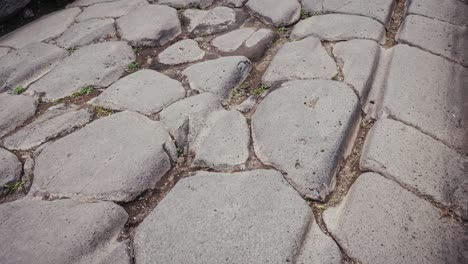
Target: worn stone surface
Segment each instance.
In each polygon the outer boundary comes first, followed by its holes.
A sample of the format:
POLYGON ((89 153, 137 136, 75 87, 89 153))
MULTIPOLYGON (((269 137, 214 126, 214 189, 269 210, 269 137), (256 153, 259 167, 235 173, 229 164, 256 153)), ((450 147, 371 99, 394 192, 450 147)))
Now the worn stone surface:
POLYGON ((81 22, 75 24, 69 28, 58 38, 54 41, 57 45, 65 48, 78 47, 86 45, 104 38, 115 34, 114 21, 113 19, 92 19, 81 22))
POLYGON ((73 22, 76 16, 82 12, 79 8, 70 8, 47 15, 12 32, 0 38, 0 46, 9 46, 18 49, 34 42, 38 42, 55 38, 62 34, 73 22))
POLYGON ((466 86, 468 75, 468 70, 460 65, 450 62, 443 58, 406 45, 398 45, 393 48, 393 55, 391 61, 386 70, 386 81, 383 85, 384 89, 384 95, 382 105, 379 111, 379 116, 387 115, 417 128, 425 133, 430 135, 463 152, 468 149, 468 143, 466 135, 468 121, 466 113, 466 105, 462 98, 466 98, 466 86))
POLYGON ((135 55, 130 46, 123 42, 106 42, 86 46, 79 49, 60 63, 48 74, 30 86, 27 93, 34 93, 32 92, 44 93, 43 100, 50 101, 54 101, 71 95, 86 86, 95 86, 104 87, 109 85, 118 79, 124 72, 128 64, 135 60, 135 55))
POLYGON ((30 2, 32 0, 1 0, 0 3, 0 21, 3 21, 9 18, 18 12, 30 2))
POLYGON ((359 115, 358 100, 350 87, 340 82, 321 80, 287 82, 267 96, 257 108, 252 118, 252 134, 255 152, 261 161, 287 173, 287 177, 290 181, 301 194, 309 198, 323 200, 334 187, 336 173, 338 169, 338 164, 343 157, 347 136, 352 133, 354 125, 359 115))
POLYGON ((300 14, 301 6, 297 0, 250 0, 246 3, 246 7, 251 10, 261 18, 267 22, 272 24, 277 27, 283 26, 287 26, 293 24, 299 20, 300 14))
POLYGON ((236 7, 240 7, 244 6, 244 4, 249 0, 226 0, 226 3, 231 6, 236 7))
POLYGON ((8 54, 12 49, 10 48, 4 47, 0 47, 0 57, 2 57, 8 54))
POLYGON ((154 114, 160 111, 167 106, 179 99, 183 98, 185 94, 185 90, 179 82, 168 77, 156 71, 145 69, 136 72, 121 79, 109 87, 91 102, 95 105, 114 110, 129 110, 139 112, 146 115, 154 114))
POLYGON ((104 2, 95 4, 85 8, 83 12, 75 19, 78 21, 83 21, 88 19, 97 18, 117 18, 123 16, 140 7, 149 5, 146 0, 120 0, 118 1, 104 2))
POLYGON ((187 8, 194 7, 205 8, 213 4, 213 0, 159 0, 158 4, 166 4, 176 8, 187 8))
POLYGON ((303 247, 300 253, 297 258, 296 263, 299 264, 342 264, 342 255, 339 248, 332 238, 327 236, 322 232, 317 224, 313 224, 307 234, 303 243, 303 247))
POLYGON ((294 27, 291 33, 290 38, 294 40, 302 39, 309 36, 313 36, 322 40, 331 41, 337 41, 355 39, 367 39, 374 40, 382 44, 385 42, 385 36, 386 32, 384 26, 375 20, 361 16, 341 14, 327 14, 325 15, 318 15, 302 20, 296 25, 294 27), (346 24, 342 22, 346 20, 346 24))
POLYGON ((230 56, 202 62, 195 64, 185 69, 182 73, 188 80, 191 88, 195 90, 214 93, 215 94, 224 97, 228 96, 232 90, 242 83, 248 75, 252 67, 249 59, 243 56, 230 56))
POLYGON ((21 175, 22 169, 22 164, 14 154, 2 148, 0 148, 0 190, 6 184, 19 180, 21 175))
POLYGON ((205 51, 199 48, 198 44, 195 40, 189 39, 184 39, 170 46, 163 51, 158 55, 158 61, 163 64, 168 65, 174 65, 192 62, 200 60, 205 56, 205 51))
POLYGON ((283 45, 274 56, 270 64, 262 78, 262 83, 268 86, 272 86, 276 83, 283 81, 303 79, 315 79, 319 78, 326 79, 331 79, 337 72, 336 65, 334 61, 327 53, 325 49, 321 44, 319 40, 313 37, 309 37, 300 41, 289 42, 283 45))
POLYGON ((77 0, 67 5, 67 8, 72 7, 84 7, 100 3, 116 1, 117 0, 77 0))
POLYGON ((468 219, 468 207, 465 203, 468 199, 468 179, 465 175, 468 171, 468 159, 440 142, 422 133, 416 129, 399 122, 388 119, 379 119, 368 135, 361 159, 361 169, 377 172, 388 178, 393 179, 425 196, 430 197, 437 202, 449 207, 466 219, 468 219))
POLYGON ((117 20, 117 27, 122 39, 129 42, 133 46, 162 46, 173 39, 181 33, 181 27, 176 9, 162 5, 151 5, 147 6, 143 6, 118 19, 117 20))
POLYGON ((35 178, 30 192, 34 195, 49 194, 56 196, 74 197, 84 199, 94 199, 118 201, 130 201, 146 190, 154 187, 155 183, 171 168, 172 161, 175 160, 176 154, 175 148, 169 135, 160 123, 139 114, 131 112, 122 112, 96 121, 75 132, 48 145, 42 150, 36 160, 34 174, 35 178))
POLYGON ((0 58, 0 93, 9 90, 13 90, 18 86, 26 87, 31 83, 37 80, 49 71, 62 59, 68 55, 67 51, 52 45, 38 42, 27 45, 21 49, 15 50, 0 58))
POLYGON ((1 221, 0 230, 0 235, 9 242, 0 244, 0 250, 2 257, 2 262, 6 264, 22 264, 35 263, 39 264, 60 263, 101 263, 116 249, 122 244, 117 239, 127 219, 127 215, 124 209, 117 205, 109 202, 89 203, 82 203, 70 200, 45 201, 35 200, 20 200, 0 205, 0 217, 1 221))
POLYGON ((227 33, 223 35, 217 37, 211 42, 213 46, 220 50, 224 52, 231 52, 236 50, 240 48, 243 43, 256 31, 255 28, 240 28, 242 29, 235 30, 227 33))
POLYGON ((26 96, 22 95, 18 95, 0 94, 0 138, 11 132, 15 129, 20 126, 35 114, 37 106, 37 100, 33 98, 26 96))
POLYGON ((328 229, 350 257, 362 263, 466 263, 468 259, 466 248, 468 233, 464 225, 449 217, 444 217, 441 211, 423 199, 404 189, 394 182, 374 173, 367 173, 360 176, 352 186, 344 200, 337 207, 328 209, 324 213, 324 220, 328 229))
POLYGON ((88 109, 81 109, 80 111, 76 105, 60 104, 50 108, 42 115, 37 118, 32 122, 17 132, 5 138, 2 143, 6 148, 14 150, 26 150, 36 147, 49 140, 69 133, 91 121, 94 113, 88 109))
POLYGON ((183 18, 188 21, 187 30, 195 36, 205 36, 223 32, 227 31, 235 27, 235 23, 237 22, 237 17, 236 12, 232 9, 224 6, 220 6, 209 10, 188 9, 183 12, 183 18))
POLYGON ((181 179, 174 188, 137 228, 134 239, 136 263, 184 263, 188 259, 193 263, 215 264, 222 263, 248 263, 254 261, 260 263, 284 263, 292 261, 313 214, 308 206, 287 183, 279 172, 268 170, 257 170, 230 174, 199 172, 191 177, 181 179))
POLYGON ((433 18, 453 24, 462 25, 468 25, 468 7, 467 3, 464 3, 458 0, 445 0, 442 5, 439 0, 412 0, 409 6, 407 13, 410 14, 422 15, 423 16, 433 18))
POLYGON ((236 110, 242 113, 246 113, 252 110, 255 106, 257 102, 257 100, 255 96, 250 96, 240 104, 234 108, 236 109, 236 110))
POLYGON ((465 66, 468 66, 468 30, 466 26, 458 26, 437 20, 415 15, 410 15, 405 18, 404 23, 398 37, 400 42, 412 45, 435 54, 443 56, 451 60, 459 63, 465 66))

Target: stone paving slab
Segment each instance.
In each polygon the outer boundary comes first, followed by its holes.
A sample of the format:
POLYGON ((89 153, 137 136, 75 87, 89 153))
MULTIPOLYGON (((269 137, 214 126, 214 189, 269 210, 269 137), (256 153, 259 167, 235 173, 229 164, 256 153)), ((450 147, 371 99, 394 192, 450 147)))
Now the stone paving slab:
POLYGON ((114 25, 114 19, 90 19, 85 21, 77 23, 73 25, 69 28, 58 38, 53 42, 58 46, 66 48, 77 47, 83 46, 102 39, 109 36, 115 35, 116 31, 114 25))
POLYGON ((46 146, 37 157, 34 172, 35 177, 30 193, 36 195, 49 194, 53 196, 62 196, 83 199, 93 199, 117 201, 119 202, 132 200, 146 190, 154 187, 156 183, 165 173, 171 169, 172 163, 176 158, 177 154, 171 138, 160 122, 153 121, 142 115, 126 111, 103 118, 91 123, 83 128, 46 146))
POLYGON ((2 57, 8 54, 12 49, 10 48, 4 47, 0 47, 0 57, 2 57))
POLYGON ((119 0, 121 1, 104 2, 95 4, 85 8, 83 12, 75 19, 78 21, 82 21, 94 18, 117 18, 123 16, 140 7, 145 6, 150 4, 145 0, 119 0))
MULTIPOLYGON (((0 236, 9 243, 1 243, 0 248, 2 263, 9 264, 26 264, 75 263, 79 264, 92 263, 111 263, 102 261, 123 249, 117 238, 127 219, 127 215, 124 209, 117 205, 109 202, 89 203, 82 203, 70 200, 45 201, 35 200, 21 200, 0 205, 0 236)), ((119 263, 130 263, 128 253, 120 251, 120 255, 128 259, 119 263)))
POLYGON ((193 176, 180 180, 174 188, 137 228, 134 239, 135 247, 135 262, 139 264, 150 263, 186 263, 189 259, 191 263, 215 264, 222 263, 284 263, 293 262, 305 233, 313 216, 309 207, 282 177, 281 173, 270 170, 256 170, 230 174, 203 172, 198 172, 193 176))
POLYGON ((67 4, 67 8, 74 7, 85 7, 96 4, 100 3, 116 1, 118 0, 76 0, 68 5, 67 4))
POLYGON ((166 4, 171 6, 175 8, 186 8, 195 7, 202 8, 206 8, 213 4, 213 0, 159 0, 158 4, 166 4))
POLYGON ((415 15, 410 15, 405 18, 404 23, 398 37, 399 42, 415 46, 435 54, 443 56, 451 60, 468 67, 468 28, 465 26, 459 26, 440 21, 433 19, 415 15))
POLYGON ((116 81, 124 72, 129 63, 135 60, 135 56, 133 50, 126 42, 108 42, 89 45, 79 49, 60 63, 50 72, 38 81, 30 86, 27 93, 31 94, 35 92, 44 94, 41 100, 50 101, 54 101, 71 95, 75 92, 87 86, 92 86, 105 87, 116 81))
POLYGON ((307 233, 305 238, 303 247, 295 263, 300 264, 339 264, 343 263, 343 260, 341 252, 339 248, 332 238, 326 235, 322 232, 317 224, 312 224, 310 229, 307 233))
POLYGON ((255 152, 262 162, 285 172, 292 185, 303 195, 314 200, 324 200, 334 188, 335 180, 335 175, 338 169, 338 165, 343 157, 347 136, 351 134, 359 116, 358 99, 349 86, 340 82, 320 80, 286 82, 278 89, 268 94, 258 107, 252 118, 252 134, 255 152))
POLYGON ((2 188, 6 184, 8 184, 16 181, 20 179, 21 174, 22 170, 22 164, 14 154, 2 148, 0 148, 0 193, 2 188))
POLYGON ((468 7, 467 3, 457 0, 445 0, 442 5, 440 0, 412 0, 408 8, 407 14, 413 14, 433 18, 453 24, 460 25, 468 25, 468 7))
POLYGON ((158 61, 163 64, 168 65, 175 65, 193 62, 203 59, 205 55, 205 51, 201 49, 196 41, 191 39, 186 39, 179 41, 165 49, 165 50, 158 54, 158 61))
POLYGON ((377 41, 381 44, 385 43, 385 36, 386 32, 384 26, 375 20, 361 16, 341 14, 326 14, 324 15, 318 15, 302 20, 294 26, 290 36, 291 40, 296 40, 311 36, 328 41, 338 41, 354 39, 368 39, 377 41), (342 22, 346 20, 346 24, 342 22))
POLYGON ((324 220, 327 227, 344 250, 351 258, 362 263, 383 263, 387 264, 424 263, 466 263, 468 259, 468 252, 466 248, 468 240, 468 234, 466 226, 447 216, 443 215, 442 211, 423 199, 404 189, 394 182, 374 173, 367 173, 360 176, 352 186, 345 198, 337 207, 328 209, 324 213, 324 220))
POLYGON ((374 125, 367 137, 360 163, 363 170, 377 172, 406 186, 452 209, 464 218, 468 220, 468 207, 465 203, 468 199, 468 179, 465 175, 468 171, 468 159, 440 142, 424 134, 415 129, 400 122, 388 119, 380 119, 374 125))
POLYGON ((0 58, 0 92, 4 92, 9 90, 13 90, 19 86, 26 87, 47 73, 62 59, 68 56, 68 52, 56 46, 39 42, 32 43, 20 49, 12 51, 6 55, 0 58))
POLYGON ((300 17, 301 6, 297 0, 250 0, 246 3, 246 7, 257 15, 266 22, 272 24, 277 27, 284 26, 288 26, 298 21, 300 17))
POLYGON ((138 112, 147 115, 155 114, 160 111, 165 107, 185 96, 185 90, 179 82, 153 70, 144 69, 129 75, 121 79, 106 89, 96 98, 91 103, 91 104, 114 110, 129 110, 138 112))
POLYGON ((24 123, 35 114, 37 107, 38 102, 34 98, 22 95, 18 95, 0 94, 0 139, 4 136, 13 131, 24 123))
POLYGON ((219 6, 212 9, 206 10, 188 9, 183 12, 183 17, 187 22, 187 29, 194 36, 200 37, 224 32, 235 28, 238 17, 235 10, 223 6, 219 6))
POLYGON ((27 150, 36 147, 49 140, 69 133, 91 121, 94 113, 89 109, 80 109, 75 105, 60 104, 50 108, 42 115, 38 117, 32 122, 21 129, 17 132, 5 138, 2 142, 3 146, 11 150, 27 150))

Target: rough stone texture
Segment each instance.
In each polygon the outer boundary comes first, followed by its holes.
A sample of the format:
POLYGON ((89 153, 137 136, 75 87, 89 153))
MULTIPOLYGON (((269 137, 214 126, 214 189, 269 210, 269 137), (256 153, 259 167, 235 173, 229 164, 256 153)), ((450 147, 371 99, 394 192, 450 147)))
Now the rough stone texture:
POLYGON ((322 232, 317 224, 314 224, 308 232, 305 238, 304 244, 301 252, 297 258, 295 263, 300 264, 342 264, 342 256, 339 248, 333 240, 322 232))
POLYGON ((86 46, 79 49, 56 66, 52 71, 29 87, 27 93, 31 94, 34 92, 45 93, 42 99, 48 101, 54 101, 70 95, 86 86, 95 86, 104 87, 109 85, 118 79, 124 72, 128 64, 136 59, 133 50, 124 42, 106 42, 86 46))
POLYGON ((465 174, 468 170, 468 159, 440 142, 422 133, 416 129, 399 122, 388 119, 379 119, 368 135, 361 159, 361 168, 380 173, 388 178, 393 179, 425 196, 429 196, 437 202, 453 208, 455 212, 468 220, 468 206, 466 202, 468 198, 468 179, 465 174))
POLYGON ((113 84, 92 101, 92 104, 115 110, 129 110, 139 112, 146 115, 154 114, 160 111, 167 106, 179 99, 183 98, 185 94, 185 90, 179 82, 168 77, 156 71, 145 69, 127 76, 113 84))
POLYGON ((159 0, 158 4, 166 4, 176 8, 187 8, 194 7, 205 8, 213 4, 213 0, 159 0))
POLYGON ((236 7, 240 7, 244 6, 244 4, 249 0, 226 0, 226 3, 231 6, 236 7))
POLYGON ((0 148, 0 191, 4 185, 19 180, 21 175, 22 169, 22 164, 14 154, 2 148, 0 148))
POLYGON ((222 6, 207 10, 188 9, 183 12, 184 19, 188 21, 187 30, 197 37, 210 35, 227 31, 235 27, 236 19, 237 16, 235 11, 227 7, 222 6))
POLYGON ((147 6, 143 6, 118 19, 117 20, 117 27, 122 39, 129 42, 133 46, 162 46, 173 39, 181 33, 181 27, 176 9, 162 5, 151 5, 147 6))
POLYGON ((67 8, 72 7, 84 7, 92 5, 99 3, 110 2, 115 1, 117 0, 77 0, 67 5, 67 8))
POLYGON ((75 198, 110 200, 119 202, 132 200, 147 189, 153 188, 155 184, 171 167, 172 161, 177 157, 174 145, 169 135, 160 123, 133 112, 122 112, 98 120, 71 134, 52 143, 44 148, 36 159, 34 174, 35 176, 31 191, 33 195, 48 194, 75 198))
POLYGON ((182 73, 188 80, 191 88, 195 90, 214 93, 220 96, 225 97, 229 95, 232 89, 234 89, 244 81, 248 75, 251 69, 251 62, 245 56, 230 56, 198 63, 185 69, 182 73))
POLYGON ((317 38, 310 37, 300 41, 289 42, 283 45, 277 52, 262 78, 262 83, 268 86, 271 86, 278 82, 290 80, 305 79, 314 79, 318 78, 331 79, 337 72, 336 65, 333 59, 328 54, 317 38))
POLYGON ((0 57, 2 57, 8 54, 12 49, 10 48, 4 47, 0 47, 0 57))
POLYGON ((20 126, 35 114, 37 106, 37 100, 33 98, 26 96, 22 95, 18 95, 0 94, 0 138, 11 132, 19 126, 20 126))
POLYGON ((420 15, 428 17, 433 18, 454 24, 461 25, 468 25, 468 7, 467 3, 463 3, 458 0, 446 0, 441 4, 440 0, 411 0, 407 13, 412 14, 420 15))
POLYGON ((1 143, 7 148, 13 150, 26 150, 37 146, 49 140, 69 133, 91 121, 93 114, 92 110, 86 109, 77 110, 79 108, 75 105, 60 104, 50 108, 42 115, 37 118, 32 122, 17 132, 5 138, 1 143))
POLYGON ((0 46, 9 46, 18 49, 34 42, 38 42, 55 38, 62 34, 73 22, 76 16, 82 12, 79 8, 70 8, 47 15, 12 32, 0 38, 0 46))
POLYGON ((252 134, 255 152, 261 161, 287 173, 287 177, 300 193, 309 198, 323 200, 334 187, 337 166, 343 157, 347 138, 352 131, 359 115, 358 100, 350 87, 340 82, 321 80, 287 82, 267 96, 257 108, 252 118, 252 134))
POLYGON ((124 209, 117 205, 109 202, 91 203, 82 203, 70 200, 45 201, 31 200, 21 200, 0 205, 0 234, 3 239, 7 239, 8 243, 0 243, 0 250, 3 264, 24 264, 35 263, 39 264, 62 263, 75 263, 79 264, 90 263, 100 263, 122 245, 116 240, 127 219, 127 215, 124 209))
POLYGON ((30 44, 20 49, 15 50, 0 58, 0 92, 2 92, 15 89, 15 87, 20 86, 26 87, 31 83, 35 81, 51 70, 59 61, 68 55, 67 51, 52 45, 38 42, 30 44))
POLYGON ((337 207, 328 209, 324 213, 324 220, 329 230, 351 258, 363 263, 396 263, 400 264, 411 263, 466 263, 468 259, 466 248, 468 237, 468 233, 464 225, 449 217, 444 217, 442 212, 425 200, 402 188, 394 182, 374 173, 367 173, 360 176, 352 186, 344 200, 337 207))
POLYGON ((404 23, 398 37, 400 42, 412 45, 435 54, 440 55, 468 67, 468 30, 466 26, 458 26, 437 20, 415 15, 410 15, 405 18, 404 23))
POLYGON ((283 26, 287 26, 293 24, 299 20, 300 14, 301 6, 297 0, 250 0, 246 3, 246 7, 251 10, 268 23, 270 23, 277 27, 283 26))
POLYGON ((174 65, 192 62, 200 60, 205 56, 205 51, 199 48, 198 44, 195 40, 189 39, 184 39, 170 46, 163 51, 158 55, 158 61, 163 64, 168 65, 174 65))
POLYGON ((193 163, 193 167, 206 167, 218 170, 232 171, 245 168, 245 163, 249 156, 250 131, 247 123, 243 115, 238 112, 239 111, 224 111, 211 115, 207 122, 209 125, 199 136, 191 150, 195 151, 195 157, 193 163))
POLYGON ((374 40, 382 44, 385 43, 385 33, 386 35, 385 27, 381 24, 373 19, 355 15, 337 14, 328 14, 322 15, 314 16, 300 21, 293 29, 290 36, 291 40, 298 40, 309 36, 313 36, 322 40, 331 41, 335 41, 348 40, 357 38, 374 40), (346 24, 342 22, 346 20, 346 24))
POLYGON ((91 19, 86 21, 80 22, 75 24, 65 31, 59 38, 55 40, 55 44, 62 47, 66 48, 83 46, 102 39, 107 36, 115 35, 114 20, 112 19, 91 19))
POLYGON ((232 31, 220 36, 217 37, 210 43, 219 50, 225 52, 231 52, 236 50, 240 48, 243 43, 257 30, 254 28, 243 28, 236 30, 232 31))
POLYGON ((174 188, 137 228, 134 239, 136 263, 185 263, 188 259, 192 264, 245 263, 286 263, 292 261, 313 214, 308 206, 287 183, 279 172, 268 170, 257 170, 230 174, 199 172, 194 176, 181 179, 174 188))
POLYGON ((428 134, 463 152, 468 149, 468 142, 466 138, 468 119, 466 112, 466 104, 462 98, 466 98, 466 85, 468 77, 468 70, 460 65, 450 62, 443 58, 406 45, 398 45, 393 48, 393 54, 391 62, 386 70, 387 76, 384 85, 384 94, 382 106, 378 112, 380 117, 387 115, 411 125, 428 134))
MULTIPOLYGON (((104 2, 95 4, 91 6, 84 9, 83 13, 79 15, 76 19, 78 21, 83 21, 88 19, 97 18, 117 18, 123 16, 140 7, 149 5, 146 0, 119 0, 121 1, 104 2)), ((143 26, 142 24, 138 26, 143 26)))
POLYGON ((0 0, 0 21, 6 20, 7 19, 19 11, 28 4, 31 0, 0 0))
POLYGON ((235 107, 236 110, 242 113, 246 113, 252 110, 255 106, 257 102, 256 96, 252 96, 252 95, 242 102, 242 103, 235 107))

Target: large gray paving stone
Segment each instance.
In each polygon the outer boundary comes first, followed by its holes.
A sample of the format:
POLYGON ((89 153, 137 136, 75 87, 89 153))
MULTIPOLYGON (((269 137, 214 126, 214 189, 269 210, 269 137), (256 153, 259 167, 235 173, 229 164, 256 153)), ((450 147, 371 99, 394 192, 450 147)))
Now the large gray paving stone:
POLYGON ((341 264, 343 259, 341 252, 339 248, 332 238, 326 235, 322 232, 317 224, 313 224, 307 234, 303 243, 304 243, 295 263, 300 264, 341 264))
POLYGON ((435 54, 440 55, 468 67, 468 28, 464 26, 453 25, 448 23, 425 17, 416 15, 410 15, 405 18, 404 23, 398 37, 399 42, 415 46, 435 54))
POLYGON ((86 21, 76 23, 69 28, 58 38, 53 42, 57 45, 65 48, 78 47, 86 45, 104 38, 115 34, 114 19, 91 19, 86 21))
POLYGON ((35 114, 37 107, 38 102, 34 98, 22 95, 18 95, 0 94, 0 138, 11 132, 24 123, 35 114))
POLYGON ((67 8, 74 7, 85 7, 100 3, 116 1, 118 0, 77 0, 67 5, 67 8))
POLYGON ((466 263, 468 259, 468 252, 466 247, 468 242, 468 232, 466 226, 450 217, 444 217, 442 212, 425 200, 404 189, 394 182, 374 173, 367 173, 360 176, 352 186, 345 198, 337 207, 328 209, 324 213, 323 217, 328 229, 348 255, 361 263, 385 264, 426 263, 466 263))
MULTIPOLYGON (((112 263, 104 261, 122 248, 122 242, 118 242, 117 239, 128 217, 124 209, 117 205, 109 202, 89 203, 82 203, 70 200, 43 201, 37 200, 21 200, 0 205, 0 236, 9 243, 0 243, 0 256, 4 264, 27 264, 34 263, 39 264, 62 263, 66 264, 105 263, 112 263)), ((121 254, 122 258, 128 259, 119 263, 129 263, 129 256, 121 254)))
POLYGON ((362 16, 342 14, 326 14, 324 15, 318 15, 302 20, 294 26, 290 36, 292 40, 302 39, 309 36, 313 36, 322 40, 331 41, 338 41, 354 39, 368 39, 376 41, 382 44, 385 42, 385 36, 386 32, 384 26, 375 20, 362 16), (344 24, 343 21, 347 21, 344 24))
POLYGON ((377 172, 406 186, 451 208, 464 218, 468 219, 468 185, 468 159, 440 142, 403 123, 389 119, 379 119, 367 136, 360 163, 363 170, 377 172))
POLYGON ((103 2, 92 5, 84 9, 84 11, 75 19, 78 21, 83 21, 88 19, 97 18, 117 18, 123 16, 140 7, 149 5, 146 0, 118 0, 120 1, 103 2))
POLYGON ((299 41, 289 42, 283 45, 274 56, 266 71, 262 77, 262 81, 265 85, 270 86, 283 81, 309 79, 315 79, 319 78, 324 79, 330 79, 338 72, 334 61, 328 54, 324 47, 321 45, 320 40, 313 37, 309 37, 299 41))
POLYGON ((252 118, 252 135, 255 152, 261 161, 287 173, 287 177, 299 192, 306 197, 317 200, 323 200, 334 189, 335 175, 338 170, 338 165, 344 157, 345 146, 347 137, 351 134, 359 116, 358 99, 349 86, 340 82, 323 80, 287 81, 278 89, 267 95, 258 107, 252 118))
POLYGON ((79 199, 92 199, 109 200, 122 202, 132 200, 146 190, 153 188, 156 183, 165 173, 171 169, 172 162, 177 156, 174 145, 169 135, 160 122, 153 121, 142 115, 132 112, 125 111, 98 120, 73 133, 46 146, 40 153, 36 160, 34 171, 34 181, 30 192, 34 195, 49 194, 53 196, 75 197, 79 199))
POLYGON ((299 20, 300 16, 301 6, 297 0, 250 0, 246 3, 246 7, 252 11, 265 21, 272 24, 277 27, 283 26, 287 26, 293 24, 299 20))
POLYGON ((11 51, 12 51, 12 49, 7 47, 0 47, 0 57, 2 57, 6 55, 11 51))
POLYGON ((228 56, 195 64, 185 69, 182 73, 188 80, 191 88, 202 92, 209 92, 223 97, 227 97, 233 89, 240 85, 247 77, 252 67, 250 60, 243 56, 228 56))
POLYGON ((14 154, 2 148, 0 148, 0 191, 4 185, 7 184, 14 182, 20 179, 21 174, 22 170, 22 164, 14 154))
POLYGON ((92 102, 93 105, 101 106, 108 109, 117 110, 129 110, 139 112, 146 115, 154 114, 160 111, 165 107, 185 96, 185 90, 179 82, 153 70, 144 69, 129 75, 121 79, 106 89, 96 98, 92 102))
POLYGON ((448 22, 452 24, 463 25, 468 25, 468 7, 467 3, 457 0, 446 0, 441 4, 440 0, 412 0, 409 6, 407 13, 410 14, 414 14, 437 19, 443 21, 448 22))
POLYGON ((210 35, 227 31, 233 29, 236 25, 239 19, 234 9, 222 6, 220 6, 209 10, 186 9, 183 13, 183 17, 187 22, 187 30, 192 33, 192 35, 197 37, 210 35))
POLYGON ((35 92, 39 93, 43 93, 43 100, 48 101, 54 101, 71 95, 86 86, 92 86, 105 87, 116 81, 124 72, 129 63, 135 60, 135 55, 131 47, 124 42, 106 42, 86 46, 79 49, 60 63, 50 72, 38 81, 30 86, 27 93, 31 94, 35 92))
POLYGON ((159 0, 158 4, 166 4, 176 8, 188 8, 192 7, 205 8, 211 5, 212 5, 214 0, 159 0))
POLYGON ((7 148, 13 150, 26 150, 36 147, 49 140, 69 133, 91 121, 94 113, 88 109, 80 109, 75 105, 60 104, 50 108, 42 115, 37 118, 32 122, 13 134, 5 138, 1 143, 7 148))
POLYGON ((468 121, 466 100, 466 85, 468 78, 468 69, 458 64, 450 62, 443 58, 406 45, 398 45, 393 48, 391 62, 386 69, 386 77, 383 86, 384 90, 383 101, 377 116, 388 116, 413 126, 426 133, 463 152, 468 149, 468 143, 466 135, 468 121))
POLYGON ((81 12, 81 8, 71 8, 52 13, 22 27, 4 36, 0 40, 0 46, 7 46, 15 48, 21 48, 31 43, 53 39, 59 36, 72 24, 75 19, 81 12))
POLYGON ((117 19, 117 27, 122 40, 128 41, 133 46, 162 46, 176 37, 181 33, 181 26, 176 9, 162 5, 145 5, 134 10, 121 18, 117 19))
POLYGON ((68 55, 67 51, 56 46, 39 42, 32 43, 20 49, 12 51, 6 55, 0 58, 0 92, 14 89, 18 86, 26 87, 30 84, 38 79, 48 72, 62 59, 68 55))
POLYGON ((137 264, 154 263, 190 263, 196 264, 243 263, 283 263, 292 262, 299 248, 300 242, 313 216, 309 207, 282 177, 281 173, 271 170, 257 170, 230 174, 199 172, 193 176, 180 180, 164 199, 137 228, 134 239, 135 247, 135 260, 137 264))
POLYGON ((9 18, 17 13, 24 7, 28 4, 29 4, 31 0, 1 0, 0 5, 0 21, 3 21, 9 18))
POLYGON ((158 55, 158 61, 163 64, 168 65, 174 65, 192 62, 200 60, 205 56, 205 52, 201 49, 196 41, 192 39, 186 39, 179 41, 172 45, 167 48, 158 55))

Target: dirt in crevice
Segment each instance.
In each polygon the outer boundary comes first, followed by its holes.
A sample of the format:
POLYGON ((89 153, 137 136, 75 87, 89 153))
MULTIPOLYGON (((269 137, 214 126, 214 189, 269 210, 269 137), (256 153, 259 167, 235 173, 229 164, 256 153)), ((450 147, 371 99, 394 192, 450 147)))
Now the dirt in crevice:
POLYGON ((390 48, 396 45, 397 43, 396 37, 404 19, 406 11, 407 5, 408 0, 396 0, 396 5, 391 17, 391 20, 387 30, 386 37, 386 41, 384 45, 384 48, 390 48))

